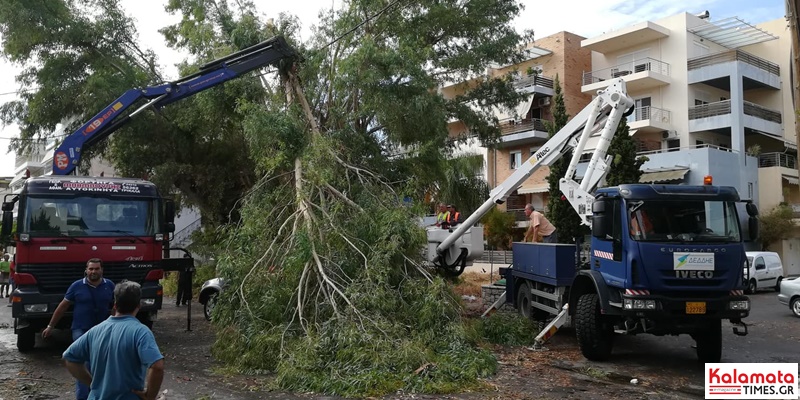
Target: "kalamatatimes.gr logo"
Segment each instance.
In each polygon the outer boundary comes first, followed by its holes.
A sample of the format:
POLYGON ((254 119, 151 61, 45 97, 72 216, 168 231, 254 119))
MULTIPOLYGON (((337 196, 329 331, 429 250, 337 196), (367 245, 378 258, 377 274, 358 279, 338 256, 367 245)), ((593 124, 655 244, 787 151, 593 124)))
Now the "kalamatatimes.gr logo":
POLYGON ((705 363, 705 399, 796 399, 800 398, 798 391, 798 363, 705 363))

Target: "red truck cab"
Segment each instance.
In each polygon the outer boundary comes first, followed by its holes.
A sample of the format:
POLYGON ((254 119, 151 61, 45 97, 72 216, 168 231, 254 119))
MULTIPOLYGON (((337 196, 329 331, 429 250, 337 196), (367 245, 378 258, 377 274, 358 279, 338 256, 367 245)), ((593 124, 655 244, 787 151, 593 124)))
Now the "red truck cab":
MULTIPOLYGON (((186 259, 170 261, 162 255, 168 254, 168 236, 174 229, 174 206, 171 201, 163 199, 153 183, 139 179, 65 176, 48 176, 28 179, 19 194, 6 196, 3 206, 3 229, 0 237, 10 238, 15 248, 14 290, 12 294, 12 315, 19 351, 27 351, 35 347, 35 335, 46 327, 54 311, 63 298, 70 284, 83 277, 87 261, 92 258, 102 259, 104 277, 116 283, 126 279, 142 284, 142 304, 137 318, 151 328, 162 305, 163 288, 160 283, 165 270, 178 270, 186 264, 186 259), (13 210, 17 203, 16 232, 10 235, 13 223, 13 210)), ((58 324, 56 328, 70 329, 71 319, 71 308, 58 324)))

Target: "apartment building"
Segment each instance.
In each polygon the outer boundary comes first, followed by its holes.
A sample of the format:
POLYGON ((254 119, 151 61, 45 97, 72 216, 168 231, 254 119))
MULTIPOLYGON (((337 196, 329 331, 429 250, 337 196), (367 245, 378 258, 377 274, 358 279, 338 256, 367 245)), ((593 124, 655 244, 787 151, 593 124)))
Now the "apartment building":
MULTIPOLYGON (((635 100, 636 108, 627 121, 639 149, 649 160, 643 166, 642 182, 658 182, 702 184, 704 177, 711 175, 715 184, 737 187, 742 198, 756 202, 764 214, 782 202, 790 204, 800 213, 800 182, 798 178, 795 106, 792 98, 791 39, 786 20, 781 19, 753 25, 737 17, 714 20, 706 12, 698 15, 683 13, 653 21, 647 21, 583 40, 582 48, 592 51, 592 67, 583 73, 582 92, 591 94, 608 85, 610 79, 621 77, 626 81, 629 94, 635 100)), ((800 231, 796 237, 774 246, 781 253, 787 269, 800 270, 800 231)), ((758 243, 749 243, 755 249, 758 243)))
MULTIPOLYGON (((515 84, 519 91, 530 94, 528 100, 521 103, 514 110, 496 109, 495 114, 499 121, 502 136, 498 144, 489 149, 476 142, 461 152, 469 151, 483 155, 486 162, 484 176, 491 187, 495 187, 509 177, 520 164, 528 159, 549 138, 545 121, 552 121, 551 109, 554 93, 554 81, 557 75, 563 92, 567 113, 573 117, 593 99, 590 93, 582 91, 582 72, 591 69, 591 51, 581 46, 582 36, 563 31, 529 43, 526 48, 527 59, 519 64, 493 67, 487 70, 486 76, 499 76, 516 70, 518 74, 515 84)), ((523 211, 525 203, 531 203, 538 208, 545 207, 547 200, 549 168, 542 167, 520 186, 500 208, 516 213, 519 221, 525 220, 523 211)), ((452 98, 464 92, 471 82, 461 82, 439 88, 442 95, 448 98, 452 98)), ((448 124, 451 136, 468 134, 466 126, 459 120, 451 120, 448 124)))

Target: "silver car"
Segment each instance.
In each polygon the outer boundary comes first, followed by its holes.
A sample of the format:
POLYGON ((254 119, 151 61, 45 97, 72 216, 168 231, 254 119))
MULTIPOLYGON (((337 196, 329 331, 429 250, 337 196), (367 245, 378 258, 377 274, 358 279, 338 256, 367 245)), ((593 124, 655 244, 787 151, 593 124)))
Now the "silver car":
POLYGON ((778 301, 784 305, 788 305, 793 314, 797 317, 800 317, 800 277, 784 278, 780 283, 780 292, 778 296, 778 301))
POLYGON ((211 322, 211 315, 218 298, 225 286, 225 280, 222 278, 214 278, 204 282, 200 290, 198 301, 204 306, 204 315, 207 320, 211 322))

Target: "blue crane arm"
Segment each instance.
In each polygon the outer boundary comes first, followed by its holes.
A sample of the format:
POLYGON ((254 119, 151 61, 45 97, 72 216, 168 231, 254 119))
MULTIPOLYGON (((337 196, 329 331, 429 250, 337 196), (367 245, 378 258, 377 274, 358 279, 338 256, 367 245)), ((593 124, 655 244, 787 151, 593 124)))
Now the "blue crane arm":
POLYGON ((200 67, 199 71, 175 81, 141 89, 131 89, 127 91, 71 134, 55 149, 53 159, 53 175, 69 175, 74 171, 80 160, 82 150, 87 148, 104 139, 125 124, 142 111, 150 107, 158 109, 174 102, 196 94, 204 90, 242 76, 248 72, 265 66, 279 63, 283 60, 297 57, 297 52, 286 43, 283 37, 278 36, 219 59, 210 62, 200 67), (126 111, 142 99, 149 101, 134 111, 126 114, 126 111))

